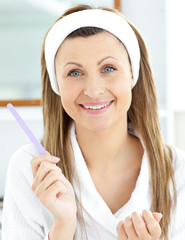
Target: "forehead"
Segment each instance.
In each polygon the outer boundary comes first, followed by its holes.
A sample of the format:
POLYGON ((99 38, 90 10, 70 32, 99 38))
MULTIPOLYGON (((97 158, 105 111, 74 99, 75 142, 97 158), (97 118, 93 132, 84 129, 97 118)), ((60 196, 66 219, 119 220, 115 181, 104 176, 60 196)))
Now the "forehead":
POLYGON ((92 35, 85 37, 78 36, 76 37, 70 38, 66 38, 60 46, 57 53, 56 57, 56 61, 59 58, 66 59, 69 57, 73 56, 73 57, 77 56, 88 55, 98 56, 105 53, 105 54, 109 54, 124 55, 128 57, 128 55, 126 49, 121 41, 116 37, 112 34, 106 31, 102 31, 102 32, 92 35))

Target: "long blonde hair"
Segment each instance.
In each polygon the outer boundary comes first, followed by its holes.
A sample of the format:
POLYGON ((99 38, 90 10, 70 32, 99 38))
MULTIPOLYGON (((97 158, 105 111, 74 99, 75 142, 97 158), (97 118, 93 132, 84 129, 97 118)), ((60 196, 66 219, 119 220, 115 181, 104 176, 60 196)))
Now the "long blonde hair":
MULTIPOLYGON (((132 102, 128 114, 128 120, 141 135, 145 146, 150 168, 150 174, 152 198, 152 211, 163 213, 163 217, 160 223, 162 231, 161 238, 168 239, 168 230, 171 217, 171 210, 175 208, 176 202, 176 190, 174 176, 173 161, 171 148, 164 143, 162 138, 158 114, 158 108, 156 94, 156 90, 146 47, 144 41, 139 33, 131 23, 129 23, 135 33, 139 43, 141 57, 139 79, 132 91, 132 102), (172 183, 173 189, 173 196, 170 195, 170 183, 172 183)), ((41 56, 41 67, 42 89, 42 99, 44 126, 44 133, 42 142, 47 151, 61 159, 58 165, 67 179, 73 184, 72 180, 75 173, 77 179, 78 175, 75 171, 75 166, 73 154, 70 141, 70 127, 72 123, 72 119, 70 117, 65 111, 61 103, 60 97, 54 93, 51 87, 45 61, 44 50, 45 39, 44 38, 41 56)), ((83 28, 83 34, 80 30, 68 37, 74 37, 80 35, 84 37, 95 34, 102 30, 94 28, 83 28)), ((74 12, 87 9, 91 9, 91 7, 86 5, 79 5, 66 11, 57 21, 63 17, 74 12)), ((82 205, 78 209, 78 218, 84 227, 84 223, 82 215, 82 205)), ((111 11, 124 17, 121 13, 113 9, 103 8, 104 10, 111 11)))

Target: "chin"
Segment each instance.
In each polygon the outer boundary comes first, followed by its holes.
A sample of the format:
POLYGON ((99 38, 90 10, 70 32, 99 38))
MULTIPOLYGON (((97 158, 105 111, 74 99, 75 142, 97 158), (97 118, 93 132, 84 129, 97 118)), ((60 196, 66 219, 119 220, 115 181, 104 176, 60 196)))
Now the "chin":
POLYGON ((88 123, 83 125, 83 127, 93 132, 99 132, 104 131, 110 128, 111 126, 112 125, 107 123, 109 122, 101 122, 96 121, 92 122, 88 122, 88 123))

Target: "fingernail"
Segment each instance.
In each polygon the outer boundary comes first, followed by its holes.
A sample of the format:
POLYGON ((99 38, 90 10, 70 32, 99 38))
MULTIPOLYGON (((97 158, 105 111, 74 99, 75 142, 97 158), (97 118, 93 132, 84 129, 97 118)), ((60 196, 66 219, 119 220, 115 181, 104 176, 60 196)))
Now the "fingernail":
POLYGON ((52 155, 52 160, 57 163, 58 162, 60 161, 60 158, 53 156, 52 155))
POLYGON ((162 218, 164 216, 160 213, 158 213, 160 218, 162 218))
POLYGON ((156 222, 160 222, 163 216, 161 213, 155 212, 153 214, 154 218, 158 221, 156 222))
POLYGON ((162 218, 163 214, 162 216, 162 213, 156 212, 153 213, 156 214, 160 217, 162 218))

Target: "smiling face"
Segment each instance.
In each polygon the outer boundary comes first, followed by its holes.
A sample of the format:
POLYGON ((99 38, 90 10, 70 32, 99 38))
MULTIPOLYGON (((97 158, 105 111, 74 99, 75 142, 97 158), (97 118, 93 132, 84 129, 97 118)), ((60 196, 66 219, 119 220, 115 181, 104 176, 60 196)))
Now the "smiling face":
POLYGON ((110 33, 103 31, 103 32, 87 37, 82 37, 68 38, 63 42, 58 51, 55 62, 55 66, 57 81, 61 97, 62 104, 66 112, 76 123, 76 127, 80 127, 95 131, 99 131, 110 127, 116 124, 127 122, 127 112, 131 103, 131 90, 133 86, 133 80, 131 68, 127 52, 122 43, 110 33))

